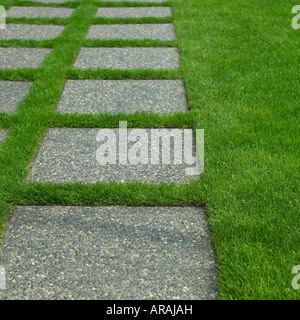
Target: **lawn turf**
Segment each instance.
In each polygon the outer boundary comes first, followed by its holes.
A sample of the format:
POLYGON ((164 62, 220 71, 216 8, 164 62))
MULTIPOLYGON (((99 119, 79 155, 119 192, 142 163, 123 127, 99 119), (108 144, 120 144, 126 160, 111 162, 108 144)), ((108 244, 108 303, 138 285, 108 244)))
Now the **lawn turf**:
POLYGON ((77 8, 69 19, 33 19, 15 18, 7 20, 16 23, 55 23, 65 25, 65 29, 58 39, 43 41, 24 41, 18 40, 0 41, 0 47, 49 47, 54 49, 40 69, 0 70, 0 80, 35 80, 29 94, 19 107, 19 112, 11 116, 0 114, 0 129, 9 129, 6 141, 0 148, 0 233, 4 230, 6 220, 14 205, 112 205, 205 205, 212 231, 212 239, 216 249, 220 299, 300 299, 300 292, 291 287, 293 265, 300 264, 299 181, 299 97, 300 85, 298 48, 300 30, 296 31, 291 26, 293 4, 277 0, 263 0, 248 2, 240 0, 174 0, 162 4, 138 3, 108 3, 97 1, 78 1, 61 4, 39 4, 34 2, 11 0, 1 0, 1 4, 8 8, 13 5, 51 6, 77 8), (48 127, 117 127, 120 120, 128 120, 128 127, 171 127, 205 129, 205 168, 200 180, 186 185, 126 183, 98 183, 94 185, 85 185, 78 183, 61 185, 36 183, 28 183, 26 178, 48 127), (59 115, 54 112, 66 79, 129 79, 184 79, 191 110, 190 114, 165 115, 143 114, 121 115, 59 115), (170 42, 150 41, 106 41, 84 39, 91 23, 122 23, 122 19, 95 18, 97 6, 156 6, 172 4, 174 18, 151 19, 147 18, 125 19, 125 23, 174 22, 178 40, 170 42), (178 46, 182 65, 178 70, 161 71, 137 70, 129 71, 107 70, 75 70, 72 66, 81 46, 178 46))

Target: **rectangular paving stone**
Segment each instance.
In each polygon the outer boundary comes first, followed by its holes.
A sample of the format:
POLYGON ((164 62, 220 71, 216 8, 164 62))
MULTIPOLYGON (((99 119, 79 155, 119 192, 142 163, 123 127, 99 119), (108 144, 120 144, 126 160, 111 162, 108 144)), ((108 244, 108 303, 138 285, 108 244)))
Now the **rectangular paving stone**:
POLYGON ((0 31, 0 40, 22 39, 23 40, 45 40, 54 38, 58 37, 65 27, 64 26, 50 25, 44 25, 10 24, 6 24, 6 29, 0 31))
POLYGON ((0 264, 6 269, 6 290, 0 290, 0 299, 60 300, 64 299, 133 300, 178 300, 208 300, 217 299, 218 294, 217 290, 215 262, 206 214, 203 209, 190 207, 130 207, 112 206, 108 207, 18 206, 14 211, 2 245, 0 264))
POLYGON ((0 112, 4 112, 9 114, 13 114, 17 111, 17 107, 19 104, 25 97, 29 91, 30 87, 31 87, 32 83, 28 82, 14 81, 0 81, 0 112))
POLYGON ((177 48, 146 48, 140 47, 138 48, 82 48, 79 53, 73 67, 83 69, 117 69, 121 70, 132 69, 177 69, 180 65, 179 53, 177 48))
POLYGON ((115 39, 146 39, 169 40, 175 40, 176 36, 174 28, 172 24, 114 24, 116 25, 111 24, 109 25, 93 25, 91 26, 87 36, 88 39, 100 39, 104 40, 115 39))
MULTIPOLYGON (((199 178, 199 175, 186 175, 186 169, 195 167, 195 165, 186 165, 184 161, 180 164, 174 164, 174 146, 171 142, 170 152, 165 152, 171 156, 169 164, 164 164, 159 159, 155 165, 151 160, 151 156, 154 160, 156 154, 161 158, 162 154, 161 149, 161 140, 159 147, 153 147, 153 152, 151 152, 151 143, 139 147, 145 147, 147 151, 133 150, 138 148, 138 143, 133 141, 128 143, 128 159, 124 164, 120 163, 119 154, 119 129, 109 129, 109 136, 115 136, 116 146, 112 147, 116 152, 116 160, 103 164, 105 144, 105 137, 101 136, 107 132, 107 129, 101 130, 94 128, 53 128, 48 130, 43 143, 39 151, 28 178, 31 181, 63 183, 68 182, 76 182, 91 183, 116 181, 121 183, 131 181, 136 181, 154 183, 170 182, 177 183, 186 183, 199 178), (135 162, 136 155, 140 152, 147 152, 146 160, 143 164, 135 162)), ((144 129, 142 135, 148 135, 146 139, 151 140, 150 129, 144 129)), ((136 131, 130 134, 131 130, 127 130, 130 138, 136 131)), ((180 147, 183 151, 183 143, 180 143, 180 147)), ((178 129, 182 135, 183 129, 178 129)), ((193 146, 187 148, 193 151, 193 146)), ((107 143, 113 142, 111 138, 107 143)), ((126 145, 122 142, 122 148, 126 145)), ((112 155, 113 151, 109 153, 112 155)))
POLYGON ((13 18, 25 17, 26 18, 66 18, 70 16, 74 11, 74 9, 66 8, 43 7, 18 7, 14 6, 16 7, 11 7, 7 12, 7 16, 13 18))
POLYGON ((2 144, 5 138, 6 132, 6 130, 0 130, 0 146, 2 144))
POLYGON ((50 53, 52 49, 44 48, 0 48, 0 69, 7 69, 30 68, 38 68, 42 63, 45 57, 50 53))
POLYGON ((171 7, 116 7, 114 8, 99 8, 97 12, 96 17, 112 18, 134 18, 151 17, 160 18, 172 16, 172 11, 171 7))
POLYGON ((57 112, 64 113, 77 113, 84 114, 89 113, 93 114, 104 113, 118 113, 151 112, 163 114, 169 114, 179 112, 184 112, 188 110, 185 88, 183 82, 179 80, 68 80, 66 84, 57 108, 57 112))

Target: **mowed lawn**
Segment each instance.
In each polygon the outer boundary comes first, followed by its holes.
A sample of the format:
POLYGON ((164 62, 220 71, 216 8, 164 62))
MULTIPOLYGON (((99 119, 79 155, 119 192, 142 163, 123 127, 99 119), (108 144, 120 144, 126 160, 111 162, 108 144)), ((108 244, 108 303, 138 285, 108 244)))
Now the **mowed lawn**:
POLYGON ((300 264, 299 158, 300 56, 299 52, 300 30, 296 31, 291 26, 293 3, 277 0, 246 1, 242 0, 173 0, 175 21, 183 67, 184 78, 187 88, 190 106, 198 119, 197 128, 205 128, 205 170, 202 183, 205 194, 204 198, 209 216, 218 257, 219 287, 222 299, 300 299, 300 291, 292 288, 291 281, 294 276, 291 272, 294 265, 300 264))
MULTIPOLYGON (((61 7, 77 8, 70 19, 7 19, 11 23, 63 24, 67 27, 57 39, 42 41, 0 40, 0 47, 45 47, 54 48, 39 70, 0 70, 0 80, 12 80, 35 81, 26 99, 22 102, 16 115, 0 114, 0 129, 8 129, 8 135, 0 151, 0 231, 3 236, 8 216, 14 205, 150 205, 186 205, 205 206, 208 214, 216 253, 218 271, 220 299, 300 299, 300 290, 293 289, 292 280, 294 276, 291 272, 294 265, 300 265, 299 178, 299 113, 300 97, 299 55, 300 33, 291 27, 293 3, 280 0, 173 0, 162 5, 172 5, 175 18, 157 19, 135 19, 134 23, 174 22, 178 41, 94 41, 85 39, 90 23, 115 23, 115 19, 94 18, 98 6, 140 6, 152 4, 130 3, 108 3, 87 0, 55 5, 61 7), (53 127, 117 128, 120 120, 128 122, 128 127, 171 127, 205 129, 205 168, 200 180, 183 186, 133 183, 119 184, 115 183, 88 185, 78 183, 61 185, 27 182, 28 172, 47 129, 53 127), (66 79, 184 79, 191 113, 172 115, 137 114, 129 115, 61 115, 54 112, 66 79), (133 71, 91 70, 74 70, 72 66, 81 46, 179 46, 182 67, 178 70, 162 71, 137 70, 133 71)), ((31 2, 12 0, 2 0, 1 4, 8 8, 13 5, 42 5, 31 2)), ((116 23, 130 23, 132 19, 124 19, 116 23)))

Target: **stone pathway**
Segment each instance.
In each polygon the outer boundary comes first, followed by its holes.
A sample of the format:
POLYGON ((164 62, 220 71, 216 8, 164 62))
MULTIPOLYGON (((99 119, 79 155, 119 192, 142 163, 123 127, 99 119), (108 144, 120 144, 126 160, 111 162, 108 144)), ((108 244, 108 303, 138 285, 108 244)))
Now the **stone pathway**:
POLYGON ((39 68, 42 63, 45 57, 50 53, 52 49, 40 48, 0 48, 0 65, 2 69, 8 69, 31 68, 39 68))
POLYGON ((112 8, 99 8, 97 12, 96 17, 115 18, 134 18, 151 17, 160 18, 172 16, 172 9, 169 7, 114 7, 112 8))
POLYGON ((100 112, 105 113, 131 113, 145 111, 162 114, 170 114, 178 112, 184 112, 188 110, 185 88, 182 80, 68 80, 65 86, 56 111, 65 114, 65 113, 96 114, 100 112))
MULTIPOLYGON (((81 182, 88 183, 116 181, 121 182, 135 181, 146 182, 170 182, 179 183, 186 182, 200 177, 196 176, 189 176, 185 174, 185 170, 190 167, 185 164, 173 164, 174 160, 171 156, 170 164, 154 164, 150 163, 150 158, 148 164, 131 164, 134 160, 127 159, 129 164, 125 165, 119 164, 119 149, 118 142, 116 147, 117 159, 116 164, 112 164, 100 165, 96 157, 96 153, 100 143, 97 140, 98 129, 77 128, 75 129, 63 128, 57 129, 49 129, 28 178, 33 181, 62 183, 67 182, 81 182)), ((118 129, 112 129, 112 131, 118 139, 118 129)), ((134 143, 127 143, 129 151, 134 143)), ((146 132, 150 141, 150 128, 146 132)), ((170 148, 172 156, 174 152, 173 144, 170 148)), ((151 144, 146 152, 150 154, 151 150, 151 144)), ((160 150, 157 150, 161 157, 161 141, 160 144, 160 150)), ((128 130, 129 137, 133 130, 128 130)), ((180 146, 183 150, 182 141, 180 146)), ((182 133, 182 129, 178 132, 182 133)))
POLYGON ((20 102, 24 99, 28 92, 32 84, 32 83, 28 82, 14 81, 0 81, 0 89, 1 95, 0 112, 4 112, 10 114, 11 114, 15 113, 20 102))
POLYGON ((214 259, 208 236, 209 232, 205 215, 202 209, 186 207, 187 208, 159 207, 150 208, 144 207, 39 207, 16 207, 3 246, 1 262, 6 268, 8 289, 0 292, 0 299, 204 299, 216 299, 214 259))
POLYGON ((11 24, 6 24, 6 29, 0 31, 0 40, 22 39, 23 40, 43 40, 52 39, 58 37, 60 33, 64 30, 64 26, 48 25, 43 25, 11 24))
POLYGON ((112 24, 108 25, 92 25, 87 36, 88 39, 100 39, 104 40, 117 39, 143 39, 166 40, 175 40, 176 36, 174 28, 172 24, 138 24, 140 25, 132 24, 125 24, 123 25, 117 24, 115 25, 112 24))
POLYGON ((177 69, 180 65, 179 54, 177 48, 144 48, 140 47, 134 48, 119 48, 82 48, 79 53, 76 61, 74 65, 75 68, 84 69, 113 69, 117 70, 148 69, 154 70, 161 69, 177 69))
POLYGON ((21 17, 30 18, 66 18, 70 16, 74 11, 74 9, 65 8, 39 7, 11 7, 7 12, 7 17, 16 18, 23 18, 21 17))
MULTIPOLYGON (((16 206, 13 212, 0 254, 0 264, 6 268, 6 290, 0 290, 0 299, 217 299, 216 275, 214 257, 207 218, 203 209, 194 207, 173 207, 73 206, 64 207, 58 206, 16 206)), ((141 152, 158 155, 154 162, 144 163, 137 153, 128 153, 129 164, 113 164, 101 165, 98 158, 102 137, 98 128, 49 128, 30 171, 28 181, 50 183, 80 182, 91 183, 116 181, 120 183, 136 181, 151 183, 172 182, 182 184, 199 178, 199 174, 191 177, 185 172, 195 165, 174 162, 174 148, 195 157, 195 143, 189 148, 176 138, 184 132, 181 128, 171 130, 176 133, 174 143, 170 143, 170 164, 161 164, 160 157, 165 158, 160 145, 167 143, 168 139, 163 139, 155 146, 139 141, 141 152)), ((123 122, 122 115, 138 112, 151 112, 162 115, 189 111, 183 80, 66 80, 56 111, 62 114, 93 114, 106 113, 118 115, 123 122)), ((177 69, 180 65, 179 49, 172 47, 93 47, 81 49, 73 66, 77 69, 96 69, 133 70, 137 69, 160 70, 177 69)), ((173 24, 104 24, 91 26, 86 39, 144 39, 175 40, 176 36, 173 24)), ((51 49, 31 48, 0 48, 0 65, 2 69, 39 68, 51 49)), ((49 25, 8 24, 7 30, 0 33, 0 39, 50 39, 59 36, 64 27, 49 25)), ((33 83, 11 81, 0 81, 0 112, 14 114, 33 83)), ((165 17, 173 15, 170 7, 114 7, 110 8, 98 8, 97 17, 165 17)), ((19 8, 15 6, 8 11, 9 17, 69 17, 75 10, 66 8, 28 7, 19 8)), ((138 128, 125 130, 129 138, 128 147, 133 147, 138 128)), ((145 129, 142 134, 153 142, 152 129, 145 129)), ((118 154, 124 143, 118 140, 116 147, 116 161, 120 160, 118 154)), ((31 0, 46 3, 60 3, 66 0, 31 0)), ((165 0, 127 0, 127 2, 162 2, 165 0)), ((119 129, 115 128, 108 132, 119 140, 119 129)), ((5 131, 0 130, 0 143, 4 141, 5 131)), ((169 129, 161 129, 160 133, 166 133, 169 129)))

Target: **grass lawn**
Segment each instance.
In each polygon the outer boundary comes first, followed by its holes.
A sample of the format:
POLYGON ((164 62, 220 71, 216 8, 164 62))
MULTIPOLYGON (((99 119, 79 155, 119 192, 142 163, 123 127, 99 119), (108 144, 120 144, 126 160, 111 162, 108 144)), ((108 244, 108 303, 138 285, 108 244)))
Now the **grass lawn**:
MULTIPOLYGON (((1 4, 8 8, 13 5, 53 6, 78 8, 69 19, 28 19, 10 18, 7 22, 28 23, 54 23, 67 26, 58 39, 43 41, 0 41, 0 47, 41 47, 54 48, 40 69, 0 70, 0 80, 12 80, 35 81, 29 93, 21 104, 17 114, 9 116, 0 112, 0 129, 9 129, 7 138, 0 150, 0 232, 3 236, 6 220, 14 205, 85 205, 117 204, 124 205, 181 205, 206 206, 217 256, 220 299, 300 299, 300 291, 292 288, 292 267, 300 263, 299 180, 299 119, 300 91, 299 58, 300 30, 296 31, 291 26, 293 3, 280 0, 173 0, 162 5, 172 5, 175 18, 151 19, 106 19, 94 17, 100 2, 85 0, 56 5, 14 0, 1 0, 1 4), (50 127, 119 127, 119 120, 128 121, 128 127, 171 127, 205 129, 205 168, 201 179, 187 185, 149 184, 135 183, 119 184, 115 183, 88 185, 78 183, 59 185, 26 182, 26 177, 46 131, 50 127), (54 112, 66 79, 184 79, 191 111, 187 114, 166 115, 142 114, 59 115, 54 112), (160 71, 148 71, 74 70, 72 66, 81 46, 179 46, 182 67, 178 70, 160 71), (176 28, 178 41, 101 41, 84 39, 91 23, 130 23, 173 22, 176 28)), ((163 4, 120 3, 104 2, 100 6, 158 6, 163 4)))

